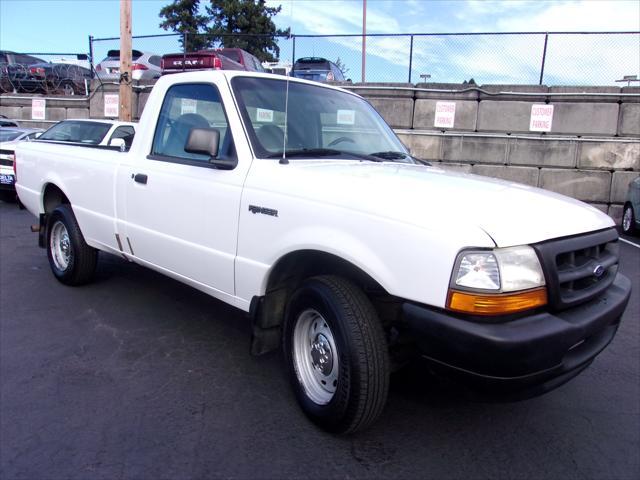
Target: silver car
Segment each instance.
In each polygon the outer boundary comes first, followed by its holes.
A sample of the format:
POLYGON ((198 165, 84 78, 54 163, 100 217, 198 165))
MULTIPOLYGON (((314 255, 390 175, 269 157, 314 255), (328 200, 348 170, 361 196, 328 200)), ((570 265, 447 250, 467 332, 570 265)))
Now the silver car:
MULTIPOLYGON (((148 52, 143 52, 136 50, 132 50, 132 64, 131 68, 133 80, 152 80, 161 77, 161 56, 148 52)), ((119 81, 120 77, 120 50, 109 50, 106 58, 101 61, 95 68, 98 78, 104 81, 119 81)))
POLYGON ((627 200, 624 205, 622 220, 622 231, 626 234, 632 234, 640 231, 640 175, 637 178, 630 182, 629 187, 627 200))
POLYGON ((20 141, 36 139, 43 130, 39 129, 3 128, 0 131, 0 200, 7 202, 15 201, 16 196, 15 189, 15 177, 14 170, 15 148, 20 141))

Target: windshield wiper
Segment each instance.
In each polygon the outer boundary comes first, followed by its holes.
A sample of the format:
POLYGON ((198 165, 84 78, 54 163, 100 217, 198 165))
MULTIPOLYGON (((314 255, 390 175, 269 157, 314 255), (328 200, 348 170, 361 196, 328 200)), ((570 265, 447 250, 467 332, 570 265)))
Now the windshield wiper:
POLYGON ((428 161, 417 158, 407 153, 399 151, 384 151, 380 152, 374 152, 369 155, 380 158, 386 160, 400 160, 409 159, 416 163, 429 166, 431 165, 428 161))
MULTIPOLYGON (((374 156, 352 152, 325 148, 308 148, 310 149, 302 148, 304 149, 286 150, 286 158, 325 156, 330 156, 345 157, 378 162, 384 161, 381 158, 374 156)), ((266 156, 266 158, 283 158, 283 152, 276 152, 266 156)))

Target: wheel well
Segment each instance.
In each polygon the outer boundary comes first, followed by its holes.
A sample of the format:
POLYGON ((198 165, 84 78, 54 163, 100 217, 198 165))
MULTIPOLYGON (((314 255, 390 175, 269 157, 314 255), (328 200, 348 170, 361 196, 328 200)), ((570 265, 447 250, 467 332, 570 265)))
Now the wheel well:
POLYGON ((44 213, 48 214, 54 210, 58 205, 65 204, 70 204, 70 202, 66 196, 59 187, 53 184, 47 184, 44 190, 43 197, 43 203, 44 213))
POLYGON ((264 297, 254 297, 251 307, 253 329, 252 352, 259 355, 278 347, 280 339, 280 328, 284 321, 285 311, 288 299, 302 281, 313 276, 330 274, 340 276, 349 280, 361 288, 371 301, 384 325, 388 325, 396 319, 399 312, 400 302, 386 291, 378 282, 360 268, 341 258, 325 252, 310 250, 302 250, 287 254, 278 261, 270 273, 264 297))

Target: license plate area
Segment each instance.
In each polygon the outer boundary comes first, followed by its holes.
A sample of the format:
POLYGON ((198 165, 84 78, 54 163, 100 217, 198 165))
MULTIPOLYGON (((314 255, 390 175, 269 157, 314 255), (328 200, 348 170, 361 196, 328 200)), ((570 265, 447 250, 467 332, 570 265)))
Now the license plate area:
POLYGON ((15 184, 15 179, 14 175, 4 174, 0 174, 0 184, 11 185, 15 184))

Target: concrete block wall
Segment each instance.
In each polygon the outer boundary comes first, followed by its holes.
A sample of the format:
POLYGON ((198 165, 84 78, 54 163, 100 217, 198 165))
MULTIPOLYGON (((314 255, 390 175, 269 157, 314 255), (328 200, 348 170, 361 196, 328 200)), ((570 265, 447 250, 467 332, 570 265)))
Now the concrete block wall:
POLYGON ((22 126, 28 128, 41 128, 46 129, 58 121, 66 119, 83 118, 89 118, 89 100, 83 97, 45 97, 41 95, 2 95, 0 98, 0 114, 10 119, 16 120, 22 126), (32 98, 46 98, 45 121, 32 120, 32 98))

